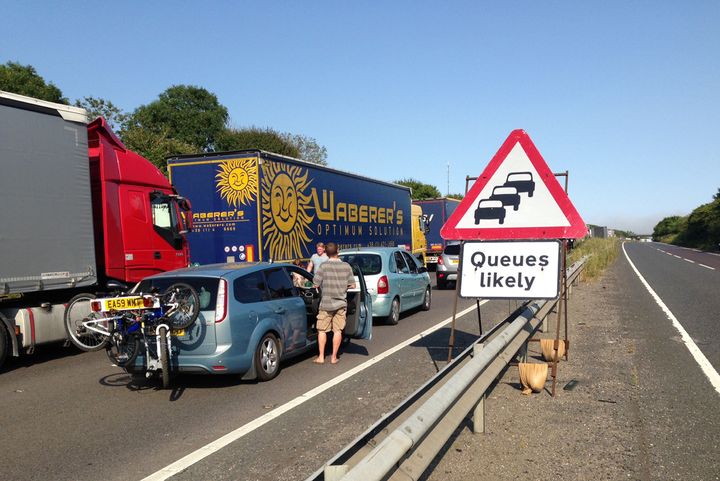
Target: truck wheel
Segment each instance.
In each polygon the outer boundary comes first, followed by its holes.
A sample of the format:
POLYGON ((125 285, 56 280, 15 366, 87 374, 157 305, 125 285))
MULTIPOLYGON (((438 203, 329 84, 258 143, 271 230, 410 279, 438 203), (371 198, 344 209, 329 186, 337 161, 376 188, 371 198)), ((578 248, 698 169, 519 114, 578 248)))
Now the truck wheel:
POLYGON ((9 344, 9 340, 8 333, 2 320, 0 320, 0 370, 1 370, 8 353, 10 342, 9 344))
POLYGON ((109 330, 108 321, 100 321, 93 323, 92 321, 103 318, 101 313, 92 311, 90 305, 92 300, 95 299, 95 295, 88 293, 82 293, 73 297, 69 302, 64 314, 64 321, 66 333, 71 342, 77 347, 84 351, 96 351, 102 349, 108 343, 110 331, 109 330))
POLYGON ((279 372, 280 364, 280 350, 277 338, 271 333, 266 333, 262 338, 255 351, 254 361, 257 377, 260 381, 268 381, 276 377, 279 372))
POLYGON ((389 325, 397 325, 399 321, 400 313, 400 302, 396 297, 392 302, 389 314, 386 319, 386 323, 389 325))

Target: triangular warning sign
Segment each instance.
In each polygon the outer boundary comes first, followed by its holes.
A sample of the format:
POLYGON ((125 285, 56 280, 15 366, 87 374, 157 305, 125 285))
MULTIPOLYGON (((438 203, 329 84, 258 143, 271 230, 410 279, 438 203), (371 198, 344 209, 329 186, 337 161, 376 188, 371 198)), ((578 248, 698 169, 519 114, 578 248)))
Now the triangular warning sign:
POLYGON ((528 135, 524 130, 513 130, 481 175, 441 229, 441 236, 447 240, 553 239, 583 238, 587 232, 585 224, 528 135))

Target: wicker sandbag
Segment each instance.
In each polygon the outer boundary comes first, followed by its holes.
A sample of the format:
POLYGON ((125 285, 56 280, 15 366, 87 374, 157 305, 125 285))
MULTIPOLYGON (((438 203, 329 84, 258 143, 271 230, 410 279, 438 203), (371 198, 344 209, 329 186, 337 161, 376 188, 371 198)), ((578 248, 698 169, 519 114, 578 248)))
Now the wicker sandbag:
POLYGON ((546 361, 552 361, 556 359, 559 361, 565 354, 566 350, 565 344, 564 340, 559 340, 558 345, 557 354, 554 348, 555 339, 541 339, 540 344, 543 356, 546 361))
POLYGON ((520 380, 523 387, 522 394, 529 394, 532 392, 539 392, 543 389, 547 379, 548 371, 548 365, 544 363, 518 363, 520 380))

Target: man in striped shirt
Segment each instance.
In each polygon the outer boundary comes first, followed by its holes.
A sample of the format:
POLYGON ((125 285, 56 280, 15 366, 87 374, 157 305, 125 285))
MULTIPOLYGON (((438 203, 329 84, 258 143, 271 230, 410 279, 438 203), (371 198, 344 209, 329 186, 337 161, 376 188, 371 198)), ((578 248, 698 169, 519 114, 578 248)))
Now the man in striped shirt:
POLYGON ((321 288, 321 298, 316 326, 318 333, 319 356, 313 362, 320 364, 324 363, 325 349, 327 338, 327 332, 333 331, 331 364, 339 362, 337 356, 341 342, 343 329, 346 323, 347 293, 348 288, 355 288, 355 282, 352 270, 349 264, 339 259, 337 245, 333 242, 329 242, 325 247, 325 251, 329 258, 326 262, 322 263, 317 271, 313 280, 315 287, 321 288))

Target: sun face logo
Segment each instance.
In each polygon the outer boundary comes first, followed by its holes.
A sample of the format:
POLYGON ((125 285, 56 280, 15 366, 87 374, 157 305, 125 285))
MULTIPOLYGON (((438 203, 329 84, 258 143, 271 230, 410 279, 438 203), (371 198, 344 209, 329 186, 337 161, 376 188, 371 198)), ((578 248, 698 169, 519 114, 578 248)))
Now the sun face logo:
POLYGON ((262 230, 264 241, 268 246, 270 258, 277 261, 291 260, 304 257, 303 249, 310 241, 309 233, 312 233, 309 225, 315 217, 308 213, 312 198, 306 192, 310 184, 307 170, 297 166, 268 161, 263 164, 262 195, 262 230))
POLYGON ((219 165, 220 169, 215 177, 217 180, 217 190, 221 196, 228 204, 237 208, 242 204, 247 205, 255 199, 255 195, 258 187, 258 179, 257 158, 245 158, 243 159, 233 159, 223 162, 219 165))

